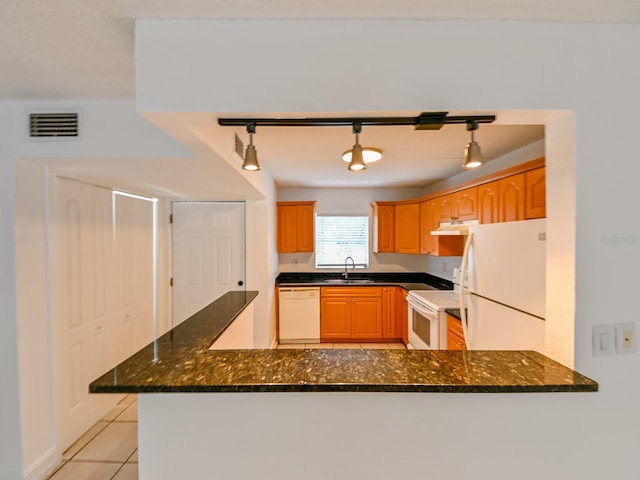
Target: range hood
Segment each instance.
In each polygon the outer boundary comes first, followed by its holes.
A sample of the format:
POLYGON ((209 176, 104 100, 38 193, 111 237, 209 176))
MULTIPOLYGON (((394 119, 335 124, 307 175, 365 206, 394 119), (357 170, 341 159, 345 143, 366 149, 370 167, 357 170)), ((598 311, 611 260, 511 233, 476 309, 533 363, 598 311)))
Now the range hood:
POLYGON ((479 224, 478 220, 466 220, 468 221, 446 222, 442 222, 437 230, 430 231, 431 235, 468 235, 468 231, 470 226, 477 225, 479 224))

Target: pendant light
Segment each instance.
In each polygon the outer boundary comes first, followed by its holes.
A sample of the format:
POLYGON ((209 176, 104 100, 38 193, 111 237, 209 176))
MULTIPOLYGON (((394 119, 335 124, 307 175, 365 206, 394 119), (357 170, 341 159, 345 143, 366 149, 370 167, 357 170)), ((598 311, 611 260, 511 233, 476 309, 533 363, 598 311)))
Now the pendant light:
MULTIPOLYGON (((362 147, 362 152, 364 163, 367 164, 372 163, 381 159, 382 155, 382 151, 379 149, 371 147, 362 147)), ((349 149, 343 153, 342 158, 345 162, 351 162, 352 155, 353 149, 349 149)))
POLYGON ((471 132, 471 141, 466 145, 463 164, 463 167, 468 169, 477 168, 483 164, 483 160, 479 145, 475 140, 474 136, 474 132, 478 127, 478 121, 472 121, 467 124, 467 130, 471 132))
POLYGON ((247 131, 249 135, 250 142, 246 149, 245 154, 244 161, 242 167, 245 170, 252 171, 256 171, 261 169, 260 164, 259 166, 257 155, 257 151, 253 143, 253 135, 255 132, 255 124, 251 123, 247 123, 247 131))
POLYGON ((355 135, 355 143, 352 149, 351 161, 348 166, 348 170, 353 171, 361 171, 367 169, 363 156, 362 148, 359 142, 359 134, 361 131, 361 123, 353 123, 353 132, 355 135))

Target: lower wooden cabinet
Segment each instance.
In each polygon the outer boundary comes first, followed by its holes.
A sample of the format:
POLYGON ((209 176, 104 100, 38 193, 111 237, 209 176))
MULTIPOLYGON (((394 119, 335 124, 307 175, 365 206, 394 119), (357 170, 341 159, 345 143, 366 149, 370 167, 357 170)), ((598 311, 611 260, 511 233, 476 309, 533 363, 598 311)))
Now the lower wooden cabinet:
POLYGON ((405 345, 408 345, 409 341, 408 336, 408 304, 406 298, 408 292, 402 288, 398 288, 397 299, 397 327, 398 335, 405 345))
POLYGON ((321 319, 320 331, 321 341, 351 341, 356 342, 367 341, 371 342, 394 341, 401 339, 407 344, 406 320, 407 316, 406 292, 403 288, 394 286, 378 287, 321 287, 321 319))
POLYGON ((397 299, 399 296, 400 287, 382 287, 382 338, 390 340, 399 338, 397 319, 397 299))
POLYGON ((451 315, 447 314, 447 349, 452 350, 462 350, 466 349, 466 345, 463 332, 461 320, 451 315))
POLYGON ((320 331, 321 341, 331 341, 338 340, 347 341, 352 340, 356 341, 382 339, 382 287, 321 287, 321 308, 320 331))

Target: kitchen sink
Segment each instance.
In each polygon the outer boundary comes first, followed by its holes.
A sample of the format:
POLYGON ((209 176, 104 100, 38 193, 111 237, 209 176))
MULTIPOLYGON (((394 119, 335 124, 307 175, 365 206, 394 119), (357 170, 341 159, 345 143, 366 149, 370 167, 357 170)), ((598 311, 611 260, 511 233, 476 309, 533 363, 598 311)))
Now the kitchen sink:
POLYGON ((324 281, 325 283, 336 284, 369 284, 374 283, 374 281, 370 279, 356 278, 350 279, 346 279, 337 278, 333 279, 325 279, 324 281))

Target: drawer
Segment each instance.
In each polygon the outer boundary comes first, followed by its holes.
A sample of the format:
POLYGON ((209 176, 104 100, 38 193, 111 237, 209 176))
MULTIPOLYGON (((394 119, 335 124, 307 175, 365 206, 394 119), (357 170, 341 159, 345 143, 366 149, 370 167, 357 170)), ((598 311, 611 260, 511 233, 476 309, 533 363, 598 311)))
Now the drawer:
POLYGON ((447 329, 459 337, 464 339, 464 334, 462 326, 461 320, 458 319, 450 315, 447 315, 447 329))
POLYGON ((327 296, 336 297, 382 297, 382 287, 368 287, 359 286, 355 287, 351 286, 333 286, 331 287, 321 287, 321 297, 329 297, 327 296))
POLYGON ((452 350, 462 350, 466 349, 466 345, 464 339, 460 337, 449 331, 447 337, 447 349, 452 350))

